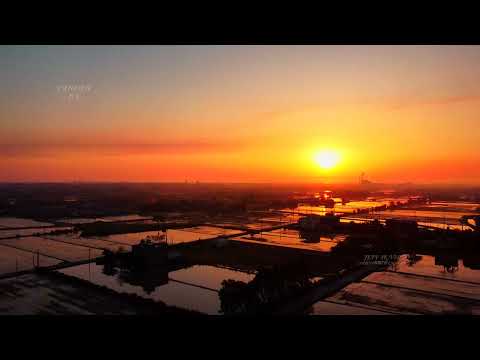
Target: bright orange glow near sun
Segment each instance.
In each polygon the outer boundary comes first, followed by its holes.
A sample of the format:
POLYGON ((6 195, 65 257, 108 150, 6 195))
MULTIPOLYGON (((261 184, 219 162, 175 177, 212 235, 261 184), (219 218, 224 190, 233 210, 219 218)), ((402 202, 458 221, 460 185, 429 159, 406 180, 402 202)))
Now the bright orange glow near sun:
POLYGON ((323 169, 331 169, 335 167, 340 161, 340 156, 338 152, 330 150, 325 150, 317 152, 314 156, 314 160, 317 164, 319 166, 323 169))

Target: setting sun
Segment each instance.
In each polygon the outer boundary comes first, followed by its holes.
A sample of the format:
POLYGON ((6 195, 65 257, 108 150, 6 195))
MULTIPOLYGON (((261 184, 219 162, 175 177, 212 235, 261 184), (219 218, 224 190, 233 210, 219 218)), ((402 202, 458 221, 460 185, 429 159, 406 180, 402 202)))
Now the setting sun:
POLYGON ((330 169, 336 166, 340 160, 340 157, 338 153, 334 151, 326 150, 325 151, 321 151, 315 154, 314 159, 315 161, 321 168, 326 169, 330 169))

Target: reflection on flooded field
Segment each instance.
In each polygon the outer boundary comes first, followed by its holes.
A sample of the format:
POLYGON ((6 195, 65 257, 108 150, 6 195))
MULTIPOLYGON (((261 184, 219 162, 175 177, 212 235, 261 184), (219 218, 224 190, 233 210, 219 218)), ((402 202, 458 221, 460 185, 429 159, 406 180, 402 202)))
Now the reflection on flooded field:
POLYGON ((422 207, 426 208, 443 209, 447 211, 457 211, 474 212, 478 211, 480 204, 471 202, 451 202, 440 201, 436 202, 432 202, 428 204, 423 205, 422 207))
POLYGON ((122 276, 127 276, 121 272, 109 275, 105 274, 103 265, 87 264, 64 269, 61 272, 67 275, 74 276, 111 289, 121 293, 131 293, 170 305, 202 312, 208 314, 220 314, 221 306, 218 293, 223 280, 231 279, 239 281, 250 281, 255 275, 218 267, 203 265, 197 265, 189 268, 168 272, 158 273, 153 286, 146 285, 139 282, 136 286, 126 282, 122 276))
MULTIPOLYGON (((87 237, 80 226, 41 228, 52 224, 18 218, 0 218, 0 275, 13 276, 9 273, 62 264, 61 273, 91 282, 121 293, 133 294, 162 303, 209 314, 236 313, 270 311, 283 301, 312 290, 317 286, 326 286, 358 266, 354 258, 331 250, 339 244, 344 245, 348 243, 346 234, 368 232, 368 226, 340 226, 336 228, 309 230, 299 225, 284 229, 285 223, 292 223, 302 216, 297 213, 262 212, 254 212, 259 216, 229 217, 224 221, 176 223, 169 229, 87 237), (103 256, 105 250, 125 254, 147 237, 161 235, 168 245, 194 243, 175 247, 171 253, 164 253, 167 261, 160 266, 152 266, 144 273, 117 265, 106 267, 92 262, 88 265, 83 262, 103 256), (236 234, 230 240, 198 241, 236 234), (69 264, 78 261, 83 264, 69 264)), ((480 260, 474 256, 460 258, 444 255, 435 256, 412 254, 403 256, 390 268, 374 268, 379 272, 365 274, 355 281, 343 283, 322 298, 314 298, 308 312, 315 314, 443 314, 447 313, 480 314, 480 260)), ((360 223, 367 219, 379 219, 382 225, 387 218, 414 219, 421 225, 460 228, 459 219, 464 215, 477 214, 477 203, 458 203, 438 202, 388 210, 355 213, 360 209, 371 209, 385 204, 387 200, 335 203, 334 210, 348 215, 341 219, 342 223, 353 221, 360 223)), ((72 224, 93 221, 137 221, 158 224, 151 219, 134 214, 90 219, 68 219, 72 224)), ((294 209, 302 212, 324 215, 330 208, 303 205, 294 209)), ((162 228, 159 226, 136 226, 125 226, 129 231, 162 228)), ((459 234, 466 237, 476 234, 464 232, 459 234)), ((423 235, 434 232, 423 229, 423 235)))
POLYGON ((412 255, 402 255, 397 264, 390 270, 373 273, 357 283, 352 283, 340 291, 324 300, 317 302, 307 311, 311 314, 319 315, 326 314, 428 314, 480 314, 480 257, 459 259, 450 255, 432 256, 412 255))
POLYGON ((456 212, 448 211, 437 211, 433 210, 429 211, 422 210, 406 209, 395 209, 397 210, 392 210, 377 212, 374 214, 377 216, 384 215, 384 217, 407 218, 431 218, 441 222, 445 220, 456 220, 460 219, 463 215, 472 215, 476 212, 472 212, 454 211, 456 212))
POLYGON ((59 227, 51 228, 53 227, 48 227, 46 228, 36 228, 22 229, 8 230, 4 230, 0 229, 0 239, 21 236, 32 236, 32 235, 36 236, 40 234, 46 234, 51 232, 54 230, 67 230, 72 228, 64 227, 59 227))
POLYGON ((322 205, 318 206, 314 206, 310 205, 302 204, 293 209, 283 209, 286 211, 290 211, 298 213, 311 214, 324 215, 332 212, 338 214, 352 214, 360 210, 365 210, 388 205, 393 201, 396 203, 403 204, 407 202, 408 198, 398 198, 394 199, 389 198, 385 199, 381 199, 374 201, 373 200, 367 201, 351 201, 344 203, 340 201, 335 203, 333 207, 327 207, 322 205))
POLYGON ((77 232, 72 232, 72 233, 57 235, 46 235, 40 236, 43 238, 67 244, 78 245, 83 246, 89 248, 93 248, 101 250, 106 249, 112 251, 117 251, 121 249, 129 250, 129 244, 124 243, 115 241, 105 240, 97 238, 91 237, 83 237, 77 232))
POLYGON ((93 218, 67 218, 59 219, 58 222, 61 222, 74 225, 79 224, 85 224, 92 223, 100 221, 107 222, 132 221, 141 221, 143 220, 148 221, 153 218, 150 216, 143 216, 136 214, 129 214, 131 215, 108 216, 99 217, 93 218))
POLYGON ((401 257, 395 271, 402 272, 439 277, 449 279, 474 282, 480 284, 480 256, 474 254, 470 257, 466 257, 463 259, 453 256, 439 256, 435 257, 426 255, 417 255, 413 258, 406 255, 401 257))
POLYGON ((130 214, 130 215, 110 216, 105 216, 100 218, 101 220, 106 221, 123 221, 150 220, 153 218, 150 216, 143 216, 136 214, 130 214))
POLYGON ((345 240, 346 235, 342 234, 334 234, 329 237, 316 234, 308 237, 297 230, 287 229, 285 230, 279 229, 268 232, 263 232, 257 235, 251 236, 246 236, 235 238, 239 240, 261 242, 274 245, 285 246, 294 248, 305 249, 328 252, 341 241, 345 240))
MULTIPOLYGON (((79 232, 69 232, 61 234, 48 234, 54 230, 71 230, 71 228, 61 227, 41 228, 10 230, 0 230, 0 274, 33 269, 37 263, 41 266, 49 266, 57 264, 62 261, 78 261, 101 256, 104 249, 112 251, 125 250, 129 251, 132 245, 137 244, 148 236, 157 235, 159 231, 150 231, 137 233, 119 234, 100 237, 82 237, 79 232)), ((240 232, 236 230, 223 229, 218 227, 201 226, 182 229, 171 229, 166 232, 169 244, 176 244, 210 238, 240 232)), ((40 223, 26 219, 10 218, 3 218, 4 224, 15 225, 42 225, 40 223)))
POLYGON ((41 222, 30 219, 19 218, 11 217, 0 217, 0 227, 12 228, 29 227, 31 227, 52 226, 53 224, 45 222, 41 222))
MULTIPOLYGON (((102 251, 98 249, 88 248, 84 246, 69 244, 56 241, 49 239, 37 237, 21 237, 23 238, 2 240, 0 245, 7 246, 7 245, 15 248, 36 254, 37 252, 42 255, 63 261, 76 261, 97 257, 102 255, 102 251)), ((45 265, 41 263, 38 265, 42 266, 45 265)))
POLYGON ((82 224, 95 223, 93 222, 101 221, 101 219, 95 218, 76 218, 68 219, 64 218, 66 219, 59 219, 58 221, 63 223, 75 225, 82 224))
POLYGON ((388 205, 393 201, 403 203, 408 199, 383 199, 380 201, 361 201, 349 202, 343 205, 336 202, 334 208, 329 208, 322 206, 300 205, 293 209, 283 209, 284 213, 289 213, 289 221, 296 221, 302 216, 312 214, 323 216, 332 212, 336 215, 344 215, 342 222, 352 221, 357 222, 376 219, 382 221, 389 218, 394 218, 417 221, 420 225, 441 228, 449 227, 451 229, 465 230, 469 228, 459 222, 462 216, 471 215, 479 215, 480 204, 476 203, 448 202, 433 202, 428 204, 412 205, 399 209, 378 210, 374 210, 376 207, 388 205), (358 213, 359 209, 364 212, 358 213))
POLYGON ((0 280, 0 307, 2 314, 15 315, 134 315, 184 314, 193 314, 187 311, 176 308, 168 308, 162 304, 129 295, 123 295, 94 286, 87 282, 80 279, 71 278, 59 273, 52 273, 48 274, 26 274, 0 280))
POLYGON ((50 257, 36 254, 32 251, 27 251, 20 249, 8 246, 2 245, 3 241, 0 245, 0 275, 17 272, 18 271, 30 270, 34 268, 37 261, 37 256, 39 256, 39 263, 45 266, 49 266, 59 264, 60 260, 50 257))
MULTIPOLYGON (((222 228, 203 226, 197 226, 199 227, 194 227, 179 229, 168 229, 165 233, 159 232, 165 235, 169 244, 176 244, 200 240, 230 234, 238 233, 238 230, 222 229, 222 228)), ((95 239, 117 242, 117 243, 127 245, 133 245, 139 243, 140 241, 148 236, 154 236, 160 233, 157 231, 148 231, 144 232, 119 234, 95 237, 95 239)))

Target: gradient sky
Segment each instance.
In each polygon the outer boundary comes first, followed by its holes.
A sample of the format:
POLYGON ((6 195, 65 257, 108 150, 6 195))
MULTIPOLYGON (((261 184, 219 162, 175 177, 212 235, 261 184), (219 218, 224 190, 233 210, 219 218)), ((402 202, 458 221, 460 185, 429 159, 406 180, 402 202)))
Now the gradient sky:
POLYGON ((372 181, 434 183, 439 182, 480 183, 480 117, 480 46, 0 46, 0 181, 182 181, 186 180, 240 182, 272 181, 276 182, 321 181, 355 182, 362 171, 372 181), (313 155, 321 149, 330 149, 342 155, 338 167, 326 171, 315 164, 313 155), (90 86, 90 91, 65 91, 64 86, 90 86))

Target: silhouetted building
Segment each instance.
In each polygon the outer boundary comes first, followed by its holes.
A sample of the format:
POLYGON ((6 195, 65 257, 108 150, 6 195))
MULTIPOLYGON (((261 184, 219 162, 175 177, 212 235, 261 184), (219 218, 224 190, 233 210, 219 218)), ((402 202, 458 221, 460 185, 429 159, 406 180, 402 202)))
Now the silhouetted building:
POLYGON ((133 263, 136 265, 140 265, 146 267, 166 264, 168 260, 168 248, 166 242, 153 242, 149 240, 142 240, 139 244, 133 245, 131 253, 133 263))
POLYGON ((309 215, 299 219, 298 224, 302 230, 320 230, 326 228, 324 227, 329 227, 337 225, 340 223, 340 218, 334 215, 327 215, 323 216, 317 215, 309 215))

